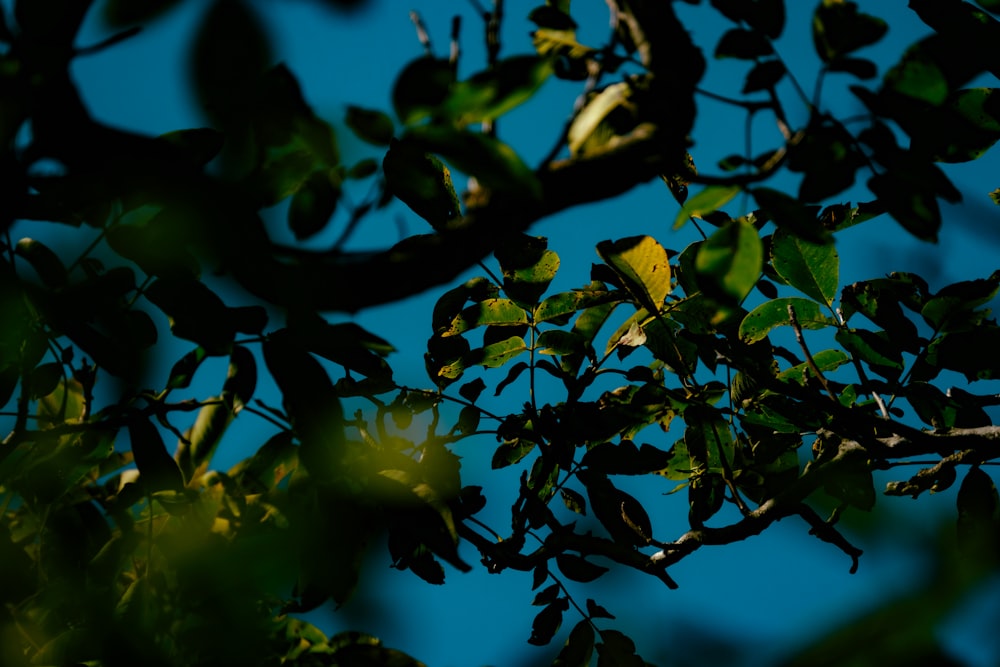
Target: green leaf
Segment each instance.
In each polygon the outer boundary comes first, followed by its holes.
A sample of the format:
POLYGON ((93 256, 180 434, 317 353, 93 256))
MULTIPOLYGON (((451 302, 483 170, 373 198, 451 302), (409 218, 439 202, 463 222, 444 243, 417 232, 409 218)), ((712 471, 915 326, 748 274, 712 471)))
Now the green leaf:
POLYGON ((690 458, 688 469, 695 475, 707 472, 722 473, 727 465, 732 465, 735 453, 735 442, 727 422, 717 410, 700 405, 692 405, 684 410, 683 415, 686 426, 684 436, 684 443, 690 458))
POLYGON ((596 645, 598 656, 598 667, 646 667, 647 663, 635 653, 635 643, 621 632, 613 630, 600 630, 601 642, 596 645))
POLYGON ((348 126, 360 139, 377 146, 389 146, 394 136, 394 126, 390 117, 383 112, 350 105, 347 109, 345 121, 348 126))
POLYGON ((795 309, 798 322, 805 329, 819 329, 829 326, 836 326, 836 321, 829 317, 823 315, 820 304, 803 298, 792 297, 778 299, 766 302, 749 313, 742 321, 739 328, 739 338, 746 343, 754 343, 762 340, 775 328, 791 324, 788 312, 788 306, 792 305, 795 309))
POLYGON ((888 30, 888 24, 883 20, 867 14, 859 13, 857 3, 841 0, 822 0, 813 16, 813 40, 817 53, 824 62, 829 63, 842 56, 879 41, 888 30))
POLYGON ((721 509, 725 499, 727 487, 724 477, 721 473, 708 473, 699 475, 693 475, 688 486, 689 510, 689 523, 693 529, 698 529, 721 509))
POLYGON ((447 59, 441 59, 425 56, 410 62, 399 74, 393 87, 392 96, 393 105, 397 116, 404 124, 411 125, 426 117, 435 113, 439 107, 447 98, 454 81, 454 71, 447 59))
POLYGON ((467 400, 473 403, 478 399, 481 394, 486 388, 485 382, 481 378, 477 378, 462 385, 459 389, 459 394, 467 400))
MULTIPOLYGON (((813 355, 813 360, 817 368, 824 373, 834 370, 849 362, 849 358, 842 350, 829 349, 820 351, 813 355)), ((807 378, 813 375, 812 369, 808 363, 802 362, 778 374, 778 380, 804 385, 807 378)))
POLYGON ((515 464, 524 458, 535 449, 536 443, 522 438, 504 441, 495 451, 491 462, 491 466, 493 470, 500 469, 515 464))
POLYGON ((540 183, 534 172, 510 146, 493 137, 478 132, 435 125, 424 125, 410 128, 403 140, 411 139, 429 152, 439 155, 456 169, 477 179, 480 185, 490 190, 492 195, 532 201, 539 201, 542 195, 540 183))
MULTIPOLYGON (((787 71, 783 63, 779 60, 769 60, 758 63, 754 66, 747 75, 742 91, 745 94, 761 90, 769 90, 774 88, 783 78, 787 71)), ((726 166, 733 166, 733 162, 729 161, 726 166)), ((735 156, 741 159, 743 156, 735 156)))
POLYGON ((771 260, 775 271, 791 285, 812 298, 831 306, 837 293, 839 278, 839 257, 833 244, 818 245, 804 240, 780 228, 772 235, 771 252, 771 260))
POLYGON ((62 380, 64 371, 62 363, 56 362, 51 362, 37 366, 31 370, 28 380, 28 385, 31 389, 31 398, 36 399, 46 396, 56 390, 62 380))
POLYGON ((572 489, 563 487, 560 492, 564 505, 571 511, 578 514, 586 515, 586 501, 583 495, 572 489))
POLYGON ((528 364, 525 362, 519 362, 511 366, 506 376, 496 387, 494 391, 494 396, 499 396, 504 389, 515 381, 528 368, 528 364))
POLYGON ((995 14, 1000 12, 1000 0, 975 0, 978 5, 984 9, 991 12, 995 14))
POLYGON ((456 428, 458 432, 468 435, 476 432, 481 418, 481 413, 479 409, 473 406, 464 406, 460 412, 456 428))
POLYGON ((227 125, 239 116, 245 117, 254 111, 246 108, 260 77, 271 61, 271 46, 266 27, 254 7, 242 2, 213 2, 201 21, 193 44, 191 69, 198 103, 215 120, 227 125))
POLYGON ((756 188, 750 192, 764 213, 779 227, 808 241, 816 243, 825 243, 829 237, 829 232, 821 226, 814 212, 808 205, 781 192, 768 188, 756 188))
POLYGON ((249 458, 241 462, 229 472, 248 493, 264 493, 275 488, 298 467, 298 448, 294 443, 293 434, 288 431, 281 431, 270 438, 249 458))
POLYGON ((549 586, 537 593, 532 601, 532 606, 544 606, 549 604, 556 600, 561 590, 561 586, 557 583, 549 586))
POLYGON ((838 469, 835 475, 830 478, 824 486, 824 490, 832 496, 863 511, 871 511, 874 507, 876 500, 876 494, 872 472, 865 461, 858 461, 852 465, 838 469))
POLYGON ((716 59, 729 58, 735 58, 745 60, 755 60, 761 57, 770 55, 774 52, 769 41, 760 33, 754 30, 750 30, 734 28, 726 32, 720 39, 716 47, 714 55, 716 59))
POLYGON ((440 337, 447 337, 457 335, 474 328, 482 326, 518 326, 528 324, 527 312, 520 306, 510 299, 498 298, 490 298, 465 308, 442 330, 437 332, 440 337))
POLYGON ((296 239, 300 241, 310 238, 324 229, 330 221, 335 211, 341 191, 338 178, 333 170, 320 170, 310 175, 293 196, 288 214, 289 227, 296 239))
POLYGON ((560 261, 556 253, 547 249, 547 242, 544 238, 519 235, 497 247, 494 253, 501 267, 504 280, 504 292, 513 300, 528 307, 533 307, 548 287, 557 272, 560 261))
POLYGON ((566 318, 576 312, 598 305, 621 300, 620 294, 603 289, 585 289, 555 294, 544 299, 534 310, 533 318, 536 323, 551 322, 558 324, 562 318, 566 318))
POLYGON ((148 493, 166 490, 180 492, 184 490, 184 478, 175 460, 168 453, 158 429, 148 418, 136 416, 128 422, 128 428, 131 448, 136 466, 140 474, 143 485, 148 493))
POLYGON ((208 357, 208 353, 202 347, 196 347, 179 359, 177 361, 170 370, 170 374, 167 379, 167 389, 185 389, 191 386, 191 380, 193 380, 195 372, 204 360, 208 357))
POLYGON ((531 98, 552 72, 551 60, 533 55, 521 55, 499 60, 490 68, 452 86, 448 96, 441 105, 440 112, 459 126, 494 120, 531 98))
POLYGON ((942 222, 940 208, 933 191, 929 191, 919 182, 902 173, 886 172, 872 177, 868 182, 868 187, 891 216, 913 235, 923 240, 935 242, 942 222))
POLYGON ((556 563, 562 573, 570 580, 585 583, 595 580, 610 570, 609 569, 586 560, 583 557, 566 553, 559 553, 556 557, 556 563))
POLYGON ((22 238, 17 243, 14 249, 16 255, 25 259, 35 271, 45 286, 55 289, 65 287, 68 282, 67 270, 57 255, 47 246, 39 241, 29 238, 22 238))
POLYGON ((334 473, 343 454, 345 438, 342 409, 328 374, 314 357, 307 352, 289 329, 281 329, 269 335, 262 345, 265 363, 283 396, 283 403, 293 428, 301 442, 300 459, 312 475, 319 479, 334 473))
POLYGON ((593 599, 587 598, 586 605, 587 615, 592 619, 603 618, 615 620, 615 616, 608 612, 605 608, 598 604, 593 599))
POLYGON ((743 220, 733 220, 719 229, 700 246, 694 262, 699 283, 708 295, 739 303, 747 296, 759 279, 763 263, 763 248, 758 232, 752 224, 743 220))
POLYGON ((569 637, 552 664, 552 667, 588 667, 594 650, 595 636, 591 623, 587 618, 578 622, 571 631, 569 637))
POLYGON ((449 222, 461 217, 461 206, 452 181, 450 171, 439 159, 423 151, 419 146, 405 140, 393 141, 382 162, 388 190, 436 230, 444 230, 449 222))
MULTIPOLYGON (((820 121, 811 123, 802 139, 789 148, 786 165, 790 171, 804 174, 799 189, 799 200, 807 202, 817 202, 839 194, 854 184, 856 170, 865 164, 856 147, 856 139, 838 123, 820 121)), ((782 211, 790 207, 786 204, 782 211)))
POLYGON ((957 500, 958 515, 956 540, 962 553, 968 557, 995 562, 1000 553, 1000 496, 991 477, 978 466, 972 466, 966 474, 959 489, 957 500))
POLYGON ((714 185, 706 187, 695 195, 687 199, 675 219, 673 229, 677 230, 684 226, 691 218, 702 218, 706 215, 717 211, 724 205, 733 199, 741 190, 740 186, 732 185, 714 185))
POLYGON ((418 539, 437 555, 462 571, 469 571, 470 567, 459 557, 457 549, 458 537, 456 526, 451 509, 436 489, 407 471, 395 469, 380 470, 378 476, 389 482, 380 490, 390 508, 412 507, 415 501, 418 509, 407 517, 411 523, 411 527, 418 539))
POLYGON ((771 39, 777 39, 781 34, 785 21, 785 15, 784 0, 712 0, 710 4, 727 18, 735 23, 745 23, 755 30, 759 31, 771 39))
POLYGON ((633 91, 627 82, 619 82, 606 87, 590 98, 582 110, 574 118, 567 133, 567 144, 572 155, 577 155, 582 153, 588 142, 608 116, 617 109, 628 105, 633 91))
POLYGON ((395 351, 391 344, 352 322, 330 323, 317 316, 313 315, 299 318, 290 318, 290 324, 297 338, 306 349, 345 368, 371 378, 378 379, 391 378, 392 370, 383 357, 395 351))
POLYGON ((519 336, 514 336, 504 340, 472 350, 464 356, 463 361, 467 368, 478 364, 488 368, 496 368, 503 365, 513 358, 526 351, 527 347, 523 338, 519 336))
POLYGON ((542 332, 536 342, 536 349, 539 354, 548 355, 568 355, 585 351, 586 342, 578 335, 570 331, 554 330, 542 332))
POLYGON ((221 299, 203 283, 192 277, 178 275, 158 279, 146 288, 144 295, 168 316, 172 333, 178 337, 196 342, 211 355, 228 354, 237 332, 259 334, 267 323, 266 311, 260 306, 233 308, 227 307, 221 299))
POLYGON ((337 168, 340 164, 339 150, 333 129, 327 122, 317 116, 308 105, 294 76, 286 67, 279 65, 268 71, 255 86, 255 96, 247 105, 251 110, 252 141, 246 141, 250 145, 243 148, 255 162, 253 171, 247 175, 244 185, 260 207, 273 205, 298 191, 313 173, 337 168))
POLYGON ((207 467, 223 435, 232 421, 234 413, 224 396, 208 398, 207 404, 200 409, 194 424, 186 435, 188 443, 181 443, 178 450, 177 460, 183 472, 189 477, 195 477, 203 466, 207 467))
POLYGON ((884 87, 895 94, 937 106, 945 102, 950 91, 950 87, 941 63, 934 52, 932 40, 924 40, 913 45, 905 52, 901 61, 887 71, 884 77, 884 87))
POLYGON ((556 600, 549 604, 536 615, 532 624, 532 631, 527 643, 538 646, 543 646, 549 643, 561 625, 563 613, 568 607, 568 601, 563 598, 556 600))
POLYGON ((995 297, 1000 289, 1000 269, 987 278, 961 282, 946 286, 924 304, 920 312, 925 321, 936 331, 948 331, 954 329, 963 329, 968 326, 970 319, 974 320, 978 319, 974 314, 975 309, 988 303, 995 297))
POLYGON ((659 312, 666 297, 671 292, 671 269, 666 251, 654 238, 647 236, 636 236, 613 241, 602 241, 597 246, 597 252, 604 262, 613 270, 640 305, 653 313, 659 312))
POLYGON ((977 327, 969 331, 950 332, 933 340, 924 359, 926 366, 935 369, 930 377, 923 377, 921 372, 914 370, 914 379, 930 379, 937 374, 937 369, 945 369, 962 373, 969 382, 1000 378, 1000 328, 991 325, 977 327))
POLYGON ((257 366, 255 358, 248 348, 241 345, 235 345, 231 354, 227 377, 223 386, 223 396, 235 415, 242 411, 245 406, 249 404, 256 388, 257 378, 257 366))
POLYGON ((899 346, 894 343, 885 332, 873 332, 868 330, 842 329, 836 332, 836 340, 853 355, 870 366, 872 370, 891 380, 897 380, 901 374, 903 367, 902 351, 899 346))
POLYGON ((177 130, 160 135, 157 140, 179 150, 193 165, 202 166, 208 164, 220 153, 224 146, 225 140, 224 134, 217 130, 209 128, 191 128, 193 129, 177 130))
POLYGON ((914 139, 914 149, 934 156, 934 160, 950 163, 963 162, 978 159, 1000 139, 1000 88, 972 88, 956 91, 950 94, 943 108, 933 110, 927 131, 914 139))

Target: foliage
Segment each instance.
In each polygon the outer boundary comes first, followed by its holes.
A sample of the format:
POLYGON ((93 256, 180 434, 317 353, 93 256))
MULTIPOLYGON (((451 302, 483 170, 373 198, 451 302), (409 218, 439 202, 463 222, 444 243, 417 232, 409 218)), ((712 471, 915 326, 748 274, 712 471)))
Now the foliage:
MULTIPOLYGON (((940 203, 960 198, 940 164, 978 159, 1000 138, 996 89, 967 85, 1000 72, 993 47, 1000 25, 986 10, 957 0, 909 3, 934 33, 912 45, 885 74, 857 52, 883 38, 887 25, 849 1, 821 0, 811 22, 823 89, 828 74, 844 74, 867 111, 862 119, 838 119, 804 96, 807 121, 791 125, 779 88, 793 76, 772 46, 786 29, 783 0, 702 2, 732 22, 713 56, 747 63, 743 92, 722 98, 741 114, 772 117, 783 136, 769 151, 728 157, 712 175, 688 153, 698 97, 721 97, 698 87, 707 65, 669 2, 610 1, 615 31, 602 47, 579 44, 568 0, 551 0, 531 12, 536 53, 499 57, 499 8, 486 16, 490 60, 482 71, 459 80, 455 61, 428 53, 402 69, 393 85, 393 113, 350 106, 345 124, 358 138, 384 150, 384 160, 343 164, 333 128, 310 109, 291 70, 271 63, 265 32, 248 2, 213 2, 194 45, 196 89, 213 125, 150 138, 107 127, 90 116, 69 73, 74 59, 133 35, 130 29, 97 46, 78 46, 75 37, 91 3, 72 0, 19 0, 0 28, 3 161, 0 392, 11 427, 0 448, 2 611, 0 642, 3 664, 298 665, 421 664, 365 634, 326 636, 300 613, 352 596, 370 545, 386 538, 392 565, 438 585, 450 569, 470 570, 457 545, 471 543, 489 572, 530 571, 540 609, 523 631, 531 644, 546 645, 574 617, 556 665, 642 665, 635 646, 597 601, 574 596, 614 567, 634 569, 674 588, 670 567, 702 548, 746 540, 793 514, 858 568, 861 552, 837 528, 841 514, 870 511, 878 500, 872 473, 921 458, 921 471, 887 485, 884 495, 917 497, 959 484, 956 540, 966 586, 1000 558, 1000 497, 984 468, 997 458, 993 395, 940 389, 949 372, 975 383, 1000 378, 1000 330, 987 307, 1000 288, 1000 272, 937 289, 910 272, 841 285, 835 235, 846 227, 896 220, 908 233, 932 242, 941 232, 940 203), (561 261, 545 239, 526 233, 534 222, 570 207, 608 198, 660 177, 680 206, 674 226, 698 225, 705 238, 681 249, 648 234, 598 244, 599 264, 571 290, 551 289, 561 261), (393 379, 389 340, 324 314, 356 311, 443 284, 425 357, 429 388, 404 387, 393 379), (550 157, 532 167, 498 137, 496 120, 556 79, 579 83, 580 99, 550 157), (491 465, 520 471, 508 529, 492 528, 475 517, 492 498, 488 481, 464 479, 453 445, 468 438, 496 441, 491 465), (351 253, 344 246, 358 225, 397 199, 432 227, 378 253, 351 253), (655 514, 626 490, 634 477, 653 475, 687 497, 689 531, 664 535, 655 514), (234 418, 260 420, 272 429, 228 472, 213 468, 213 455, 234 418), (305 243, 345 217, 346 231, 326 251, 272 242, 260 212, 283 202, 292 236, 305 243), (152 358, 183 345, 166 379, 148 372, 152 358), (853 205, 840 197, 863 177, 872 199, 853 205), (520 392, 524 400, 510 415, 495 410, 495 397, 520 392), (282 406, 261 403, 256 386, 274 380, 282 406), (754 211, 734 219, 720 209, 742 195, 754 211), (8 230, 27 221, 44 231, 15 242, 8 230), (218 621, 240 628, 239 642, 219 642, 218 621), (454 286, 456 275, 478 264, 484 274, 454 286), (472 177, 468 193, 456 190, 456 171, 472 177), (343 194, 359 185, 371 187, 360 202, 343 194), (195 376, 213 395, 190 396, 195 376)), ((116 26, 154 19, 171 1, 138 13, 110 1, 107 18, 116 26)))

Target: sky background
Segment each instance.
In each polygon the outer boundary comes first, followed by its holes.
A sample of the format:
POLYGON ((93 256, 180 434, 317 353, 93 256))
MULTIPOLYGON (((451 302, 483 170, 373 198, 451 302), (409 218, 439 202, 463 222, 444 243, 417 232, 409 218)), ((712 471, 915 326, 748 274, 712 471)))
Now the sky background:
MULTIPOLYGON (((569 584, 580 602, 592 596, 619 618, 604 627, 621 629, 637 640, 643 658, 664 665, 679 653, 708 650, 707 637, 718 635, 741 645, 740 664, 762 665, 921 581, 930 562, 912 552, 934 541, 940 520, 954 514, 954 492, 913 500, 884 498, 879 506, 892 517, 875 532, 858 523, 849 536, 866 551, 857 575, 849 575, 850 559, 835 548, 808 536, 803 522, 791 517, 743 544, 704 549, 670 569, 681 588, 673 592, 633 572, 611 573, 592 585, 569 584)), ((341 122, 348 103, 388 111, 394 73, 423 52, 407 14, 413 8, 423 15, 438 55, 446 55, 451 14, 464 16, 460 73, 464 77, 484 67, 482 24, 471 3, 458 0, 371 0, 350 14, 314 2, 269 0, 252 3, 271 33, 275 55, 295 72, 313 109, 337 128, 345 163, 380 153, 353 138, 341 122)), ((335 614, 329 609, 311 617, 328 634, 341 629, 369 631, 432 666, 549 664, 576 619, 571 611, 552 646, 539 650, 526 644, 533 612, 530 575, 512 572, 493 577, 481 569, 465 575, 449 569, 446 586, 433 587, 409 573, 389 569, 387 553, 375 549, 358 597, 335 614)), ((102 122, 150 134, 206 125, 188 84, 189 50, 207 2, 187 0, 133 39, 78 61, 73 70, 90 110, 102 122)), ((995 152, 978 161, 948 171, 967 199, 961 207, 949 207, 939 245, 915 242, 887 217, 839 234, 842 285, 898 270, 916 271, 936 288, 958 280, 986 276, 997 267, 998 212, 985 195, 1000 184, 987 179, 999 173, 995 152)), ((546 236, 563 261, 554 291, 586 284, 598 241, 648 233, 678 252, 698 237, 691 224, 677 234, 669 231, 678 207, 660 182, 641 186, 622 198, 560 213, 536 225, 531 233, 546 236)), ((435 292, 402 303, 364 311, 355 321, 392 342, 400 351, 390 359, 399 383, 428 387, 422 359, 435 292)), ((500 136, 533 165, 547 153, 571 110, 579 85, 553 81, 531 102, 499 120, 500 136)), ((939 629, 948 646, 977 667, 1000 663, 1000 644, 989 622, 1000 617, 1000 581, 994 583, 939 629)), ((701 101, 692 154, 703 171, 743 147, 743 118, 727 108, 701 101)), ((679 12, 711 63, 703 88, 733 95, 741 85, 747 64, 710 61, 716 40, 730 26, 703 2, 699 8, 677 3, 679 12)), ((889 20, 890 31, 883 43, 860 54, 879 61, 881 74, 909 44, 930 31, 905 9, 905 0, 861 1, 861 9, 889 20)), ((779 52, 809 92, 818 66, 809 31, 813 3, 791 0, 779 52)), ((686 495, 660 496, 673 485, 658 478, 635 491, 652 509, 658 539, 678 537, 686 528, 686 495)), ((397 204, 364 224, 354 243, 356 248, 382 247, 397 240, 401 224, 408 234, 430 231, 409 209, 397 204)), ((481 474, 495 474, 498 486, 516 479, 517 470, 489 473, 489 460, 496 443, 489 437, 459 444, 465 483, 480 483, 481 474)), ((507 0, 502 55, 532 52, 527 14, 539 1, 507 0)), ((600 47, 607 37, 607 11, 603 1, 577 0, 573 7, 581 42, 600 47)), ((222 469, 249 454, 241 444, 241 432, 261 442, 254 416, 244 413, 223 442, 216 465, 222 469)), ((831 75, 822 104, 840 118, 861 112, 844 75, 831 75)), ((510 503, 500 494, 480 518, 502 527, 510 503)), ((755 127, 755 148, 776 146, 776 132, 762 117, 755 127)), ((79 43, 94 43, 109 32, 94 11, 79 43)), ((641 440, 667 449, 681 432, 643 433, 641 440)), ((805 118, 807 110, 782 88, 793 124, 805 118)), ((725 210, 735 216, 746 212, 739 197, 725 210)), ((476 551, 464 544, 463 557, 476 564, 476 551)), ((512 410, 522 399, 508 389, 512 410)), ((867 198, 862 191, 849 193, 855 200, 867 198)), ((162 361, 166 370, 177 356, 162 361)))

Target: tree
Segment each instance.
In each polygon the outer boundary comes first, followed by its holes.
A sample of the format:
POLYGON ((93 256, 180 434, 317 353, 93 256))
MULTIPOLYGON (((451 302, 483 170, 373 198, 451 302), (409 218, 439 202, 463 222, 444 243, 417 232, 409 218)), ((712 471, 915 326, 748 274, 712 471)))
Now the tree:
MULTIPOLYGON (((709 65, 670 3, 608 0, 614 28, 603 46, 580 44, 568 0, 551 0, 531 11, 535 54, 501 55, 502 1, 484 13, 488 60, 482 72, 459 78, 456 59, 428 54, 411 62, 392 83, 393 113, 351 106, 344 121, 354 134, 382 150, 382 159, 343 164, 331 125, 311 111, 290 69, 273 65, 254 8, 239 0, 213 2, 194 47, 196 89, 213 126, 148 137, 107 127, 90 116, 70 74, 73 60, 136 35, 132 27, 174 4, 108 2, 105 19, 125 29, 99 45, 79 45, 76 36, 91 4, 77 0, 19 0, 0 28, 2 55, 3 227, 59 229, 54 242, 6 237, 2 255, 0 390, 10 428, 0 448, 3 664, 420 664, 366 634, 325 635, 300 614, 352 596, 370 543, 386 540, 392 566, 439 584, 448 568, 469 570, 457 546, 469 542, 490 572, 531 571, 539 610, 524 628, 531 644, 547 645, 570 615, 574 624, 554 664, 642 665, 635 644, 584 586, 614 568, 631 568, 668 587, 677 586, 670 567, 704 549, 750 539, 792 515, 858 567, 861 552, 838 527, 840 517, 875 507, 874 472, 920 462, 917 474, 900 474, 883 494, 918 497, 957 484, 956 565, 941 600, 996 569, 1000 552, 1000 498, 986 469, 996 460, 995 392, 975 389, 1000 374, 1000 330, 986 307, 1000 288, 1000 272, 935 289, 911 272, 840 285, 836 235, 850 226, 894 219, 905 233, 933 242, 942 228, 940 204, 961 197, 941 165, 978 159, 1000 136, 996 89, 966 86, 984 75, 1000 76, 992 42, 1000 33, 993 2, 911 0, 910 7, 934 32, 911 46, 884 74, 855 52, 882 39, 887 24, 849 2, 822 0, 811 22, 822 90, 837 73, 867 110, 861 118, 839 119, 802 94, 806 122, 793 123, 785 94, 791 75, 772 47, 786 28, 782 0, 712 1, 700 7, 732 22, 713 55, 746 62, 743 90, 722 95, 698 86, 709 65), (562 210, 613 197, 658 178, 679 205, 674 226, 698 225, 704 239, 675 252, 666 233, 607 239, 596 247, 601 261, 575 290, 552 291, 560 257, 530 226, 562 210), (430 386, 418 389, 394 381, 389 338, 325 316, 398 300, 430 288, 440 289, 425 359, 430 386), (574 83, 570 119, 542 164, 529 167, 501 137, 502 116, 557 79, 574 83), (766 152, 734 155, 709 169, 689 142, 702 98, 722 99, 741 117, 767 117, 781 132, 766 152), (486 480, 466 479, 452 446, 469 438, 495 439, 494 469, 519 468, 508 525, 490 526, 476 516, 499 492, 486 480), (373 254, 345 249, 356 228, 398 200, 433 228, 373 254), (632 478, 659 474, 687 496, 689 530, 664 536, 654 510, 629 493, 632 478), (270 426, 247 458, 226 472, 213 467, 213 453, 236 416, 270 426), (282 202, 298 246, 273 242, 261 212, 282 202), (185 345, 165 379, 148 372, 154 357, 177 340, 185 345), (324 251, 309 244, 337 215, 347 229, 324 251), (516 392, 524 397, 518 410, 500 414, 493 397, 516 392), (281 406, 256 398, 260 378, 274 380, 281 406), (852 205, 841 197, 862 179, 871 199, 852 205), (742 195, 753 211, 735 219, 721 210, 742 195), (456 275, 478 264, 484 275, 455 285, 456 275), (459 193, 451 169, 472 177, 459 193), (955 372, 969 387, 942 389, 955 372), (189 395, 203 384, 217 395, 189 395)), ((913 637, 907 655, 870 653, 881 663, 947 660, 927 636, 913 637)))

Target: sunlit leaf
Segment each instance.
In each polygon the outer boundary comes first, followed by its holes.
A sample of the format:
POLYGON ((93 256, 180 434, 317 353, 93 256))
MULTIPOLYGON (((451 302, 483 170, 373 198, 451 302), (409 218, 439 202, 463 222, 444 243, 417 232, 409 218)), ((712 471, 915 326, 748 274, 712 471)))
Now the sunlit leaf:
POLYGON ((544 238, 521 235, 499 246, 494 253, 502 269, 504 281, 504 290, 507 296, 523 305, 530 307, 534 306, 545 291, 556 274, 560 263, 559 256, 554 252, 547 249, 547 242, 544 238))
POLYGON ((675 219, 673 230, 679 229, 692 218, 701 218, 718 210, 736 196, 740 191, 739 186, 714 185, 706 187, 694 196, 687 199, 675 219))
POLYGON ((442 103, 440 112, 459 125, 464 125, 496 119, 531 98, 552 72, 552 65, 549 59, 536 56, 521 55, 499 60, 488 69, 452 86, 447 98, 442 103))
POLYGON ((763 261, 763 247, 758 233, 752 224, 742 220, 735 220, 721 227, 700 246, 695 261, 695 268, 698 274, 698 282, 709 295, 739 303, 747 296, 759 279, 763 261))
POLYGON ((654 313, 659 311, 666 297, 671 292, 671 269, 666 251, 654 238, 647 236, 635 236, 613 241, 602 241, 597 246, 597 251, 606 264, 612 268, 638 302, 649 311, 654 313))
POLYGON ((783 229, 779 229, 772 235, 771 252, 771 261, 777 273, 791 285, 816 300, 831 306, 838 291, 839 274, 839 257, 833 244, 815 244, 800 238, 783 229))
POLYGON ((586 105, 574 118, 567 135, 567 142, 572 154, 578 154, 608 115, 618 108, 627 104, 631 94, 631 87, 625 81, 607 86, 591 98, 586 105))
POLYGON ((509 299, 495 298, 485 300, 463 309, 459 315, 450 323, 448 327, 439 332, 440 336, 445 337, 457 335, 474 328, 482 326, 512 326, 528 324, 527 314, 524 309, 509 299))
POLYGON ((805 329, 819 329, 829 326, 836 326, 836 321, 822 313, 820 304, 803 298, 792 297, 778 299, 766 302, 749 313, 740 324, 739 333, 740 339, 747 343, 752 343, 762 340, 774 329, 780 326, 792 325, 788 312, 788 305, 794 306, 798 323, 805 329))

